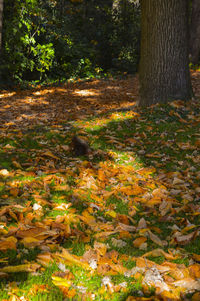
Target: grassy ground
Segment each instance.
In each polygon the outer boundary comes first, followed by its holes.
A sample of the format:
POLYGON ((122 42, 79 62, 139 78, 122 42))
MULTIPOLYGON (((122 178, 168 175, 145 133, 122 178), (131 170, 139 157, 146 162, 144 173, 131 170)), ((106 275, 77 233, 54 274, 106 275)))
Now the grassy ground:
POLYGON ((3 93, 1 102, 2 122, 0 139, 0 300, 183 300, 199 300, 200 256, 200 240, 199 235, 200 213, 200 103, 198 99, 185 103, 177 101, 167 105, 159 105, 142 109, 125 110, 128 104, 133 105, 137 97, 130 85, 131 81, 78 84, 53 91, 51 88, 45 90, 3 93), (84 157, 75 157, 69 144, 74 134, 86 139, 92 148, 92 153, 84 157))

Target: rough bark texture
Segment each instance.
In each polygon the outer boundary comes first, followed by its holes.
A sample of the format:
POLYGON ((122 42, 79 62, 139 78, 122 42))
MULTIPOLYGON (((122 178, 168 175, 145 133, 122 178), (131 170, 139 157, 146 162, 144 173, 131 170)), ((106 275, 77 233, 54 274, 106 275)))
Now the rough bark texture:
POLYGON ((1 52, 2 44, 2 30, 3 16, 3 0, 0 0, 0 50, 1 52))
POLYGON ((165 102, 176 99, 188 100, 191 96, 191 86, 189 69, 188 48, 188 0, 141 0, 142 27, 141 48, 141 54, 140 69, 139 73, 140 77, 140 105, 149 105, 160 102, 165 102))
POLYGON ((190 56, 190 61, 194 64, 198 64, 200 57, 200 0, 193 0, 192 3, 191 21, 190 28, 190 50, 189 48, 190 56))

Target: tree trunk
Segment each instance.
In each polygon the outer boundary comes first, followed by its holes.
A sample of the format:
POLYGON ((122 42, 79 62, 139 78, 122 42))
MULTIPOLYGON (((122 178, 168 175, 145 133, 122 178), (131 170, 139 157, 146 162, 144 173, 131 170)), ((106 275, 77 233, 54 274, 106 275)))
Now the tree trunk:
POLYGON ((141 0, 141 20, 142 24, 141 49, 141 55, 139 75, 140 79, 140 105, 148 105, 165 102, 176 99, 188 100, 191 96, 192 93, 189 69, 188 46, 188 0, 141 0))
POLYGON ((1 53, 2 43, 2 31, 3 17, 3 0, 0 0, 0 51, 1 53))
POLYGON ((193 0, 192 3, 191 21, 190 28, 190 47, 189 51, 190 53, 190 60, 194 65, 198 64, 200 57, 200 0, 193 0))

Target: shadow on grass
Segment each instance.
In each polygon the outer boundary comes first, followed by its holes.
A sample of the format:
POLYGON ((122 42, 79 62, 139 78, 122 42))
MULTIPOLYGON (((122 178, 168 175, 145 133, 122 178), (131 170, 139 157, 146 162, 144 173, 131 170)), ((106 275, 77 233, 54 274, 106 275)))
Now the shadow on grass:
MULTIPOLYGON (((93 246, 97 233, 103 231, 100 226, 108 225, 111 229, 115 229, 120 221, 125 219, 125 216, 130 216, 130 224, 135 227, 144 215, 148 225, 161 230, 159 234, 162 240, 173 234, 173 230, 166 227, 166 221, 168 226, 173 226, 174 222, 178 220, 179 226, 190 218, 190 222, 200 223, 199 217, 191 216, 196 208, 188 205, 182 210, 185 195, 189 192, 193 205, 199 205, 200 200, 196 190, 200 168, 195 162, 200 156, 197 141, 200 126, 197 121, 200 111, 200 106, 188 105, 175 108, 170 105, 132 111, 118 110, 117 106, 104 114, 102 111, 94 116, 87 119, 78 118, 80 113, 76 113, 76 119, 71 123, 61 120, 55 124, 46 126, 33 124, 18 130, 13 127, 2 130, 0 141, 0 223, 6 227, 6 235, 3 239, 12 235, 12 227, 27 227, 23 223, 26 219, 27 213, 33 212, 34 218, 30 220, 29 226, 34 227, 45 221, 47 227, 58 230, 58 234, 55 238, 51 238, 51 245, 59 245, 71 249, 72 253, 80 256, 84 254, 86 244, 93 246), (82 135, 87 138, 93 150, 93 155, 86 157, 75 157, 68 147, 74 134, 82 135), (58 216, 62 225, 68 224, 61 217, 68 214, 81 216, 86 213, 85 217, 80 224, 76 221, 69 222, 69 234, 63 233, 63 227, 56 225, 58 216), (172 201, 173 214, 162 216, 158 210, 163 200, 172 201), (35 203, 44 207, 42 215, 37 215, 37 210, 32 210, 35 203), (186 186, 178 186, 174 181, 177 177, 186 182, 186 186), (89 218, 94 218, 100 230, 91 227, 89 218), (27 212, 13 205, 17 203, 25 205, 27 212), (65 210, 58 207, 63 204, 71 204, 65 210), (2 213, 6 205, 10 206, 8 211, 2 213)), ((157 245, 148 240, 148 250, 142 251, 134 248, 132 243, 133 237, 122 237, 127 244, 123 249, 112 245, 112 238, 119 238, 116 233, 104 240, 118 253, 133 256, 138 256, 157 247, 157 245)), ((12 275, 12 280, 27 281, 27 274, 12 275)), ((37 251, 34 258, 29 253, 25 259, 19 248, 18 252, 23 260, 36 260, 37 251)), ((9 265, 16 265, 15 261, 10 260, 9 265)), ((6 256, 12 258, 11 254, 1 253, 6 256)), ((11 281, 7 278, 2 285, 11 281)), ((77 93, 83 93, 79 86, 77 93)), ((80 105, 75 100, 74 107, 80 105)), ((192 244, 187 249, 192 250, 192 244)), ((16 246, 19 247, 20 238, 16 246)))

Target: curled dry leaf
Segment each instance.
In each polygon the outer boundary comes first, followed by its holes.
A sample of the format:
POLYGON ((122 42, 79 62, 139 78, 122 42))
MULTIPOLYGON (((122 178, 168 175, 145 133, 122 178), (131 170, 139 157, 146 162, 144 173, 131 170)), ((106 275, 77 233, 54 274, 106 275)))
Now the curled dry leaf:
POLYGON ((171 203, 165 200, 163 201, 162 202, 159 207, 159 210, 161 214, 161 216, 165 216, 171 209, 172 207, 171 203))
POLYGON ((171 254, 165 252, 161 249, 155 249, 151 251, 144 254, 143 253, 143 257, 150 257, 148 256, 156 257, 163 256, 168 260, 174 260, 178 258, 178 256, 174 256, 171 254))
POLYGON ((125 231, 130 232, 135 232, 136 231, 136 227, 135 226, 127 225, 122 223, 118 223, 118 225, 117 229, 119 229, 119 231, 123 231, 121 230, 125 231))
POLYGON ((159 288, 159 293, 163 292, 164 291, 169 291, 170 289, 168 285, 167 285, 163 279, 163 278, 160 273, 156 267, 149 268, 146 272, 142 282, 143 286, 145 284, 149 286, 152 286, 156 288, 159 288))
POLYGON ((154 234, 149 230, 148 229, 148 233, 150 238, 153 242, 161 247, 164 247, 164 244, 159 237, 154 234))
POLYGON ((195 280, 191 278, 183 278, 185 279, 178 280, 174 282, 173 283, 174 286, 181 287, 181 288, 186 290, 187 291, 191 291, 195 290, 200 291, 200 281, 195 280))
POLYGON ((125 247, 127 243, 125 241, 118 239, 112 238, 111 241, 113 246, 120 248, 125 247))
POLYGON ((180 234, 175 236, 174 238, 174 242, 181 245, 185 245, 189 243, 190 242, 195 239, 198 234, 199 231, 197 230, 195 231, 193 231, 193 232, 186 235, 180 235, 180 234))

